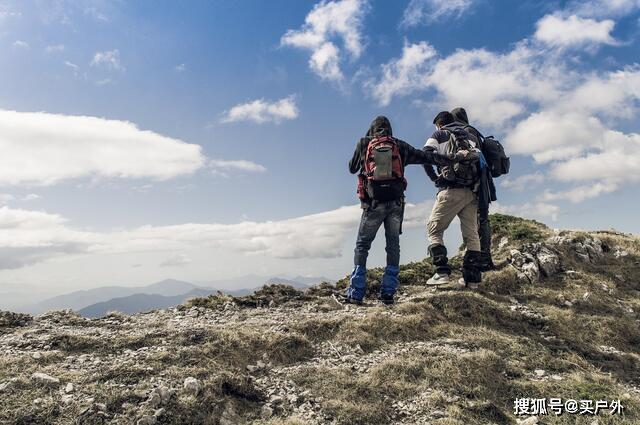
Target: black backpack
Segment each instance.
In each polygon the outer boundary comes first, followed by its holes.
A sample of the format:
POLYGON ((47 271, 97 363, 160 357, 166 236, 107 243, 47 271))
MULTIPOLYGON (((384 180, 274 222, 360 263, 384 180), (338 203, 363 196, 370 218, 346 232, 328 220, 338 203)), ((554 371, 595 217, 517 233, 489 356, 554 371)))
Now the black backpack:
MULTIPOLYGON (((492 136, 485 137, 474 128, 474 129, 480 137, 481 141, 481 150, 490 170, 492 177, 496 178, 509 173, 510 167, 510 159, 507 155, 501 143, 492 136)), ((468 126, 464 128, 472 128, 474 127, 468 126)))

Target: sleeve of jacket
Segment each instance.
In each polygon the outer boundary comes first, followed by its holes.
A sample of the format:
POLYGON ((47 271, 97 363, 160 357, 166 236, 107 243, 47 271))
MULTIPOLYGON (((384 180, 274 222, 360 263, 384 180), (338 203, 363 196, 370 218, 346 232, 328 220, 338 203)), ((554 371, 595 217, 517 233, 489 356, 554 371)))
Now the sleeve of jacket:
POLYGON ((438 153, 434 150, 425 148, 424 150, 415 149, 414 147, 404 142, 403 146, 406 151, 406 159, 404 163, 405 165, 414 164, 448 165, 453 162, 453 158, 438 153))
POLYGON ((361 138, 356 145, 356 147, 352 157, 349 163, 349 170, 351 174, 355 174, 359 172, 363 167, 363 147, 365 138, 361 138))
MULTIPOLYGON (((433 164, 428 163, 424 163, 423 166, 426 173, 432 182, 436 182, 438 179, 438 175, 435 169, 434 168, 433 164)), ((437 153, 436 148, 428 144, 423 148, 423 152, 426 154, 431 154, 437 153)))

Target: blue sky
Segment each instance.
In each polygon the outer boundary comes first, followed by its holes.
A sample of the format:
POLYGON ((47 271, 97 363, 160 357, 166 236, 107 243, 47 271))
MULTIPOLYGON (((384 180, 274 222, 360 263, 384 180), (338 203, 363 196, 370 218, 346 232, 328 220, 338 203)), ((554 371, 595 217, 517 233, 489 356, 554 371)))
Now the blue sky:
MULTIPOLYGON (((503 139, 513 160, 512 174, 499 180, 499 201, 492 210, 535 218, 557 228, 616 229, 639 234, 637 185, 640 181, 638 103, 640 95, 639 0, 537 1, 438 0, 382 1, 194 1, 190 2, 103 0, 0 1, 0 144, 2 151, 0 170, 0 283, 5 289, 36 288, 42 293, 112 284, 142 284, 169 277, 201 282, 246 274, 340 276, 350 270, 359 212, 355 200, 355 179, 345 168, 355 143, 376 114, 389 115, 397 135, 418 148, 432 131, 431 119, 438 111, 464 105, 480 130, 503 139)), ((423 258, 426 250, 424 223, 436 192, 419 166, 408 169, 410 207, 402 247, 403 262, 423 258)), ((379 242, 372 250, 371 265, 380 265, 385 255, 379 242)), ((452 250, 458 245, 457 224, 447 233, 452 250)))

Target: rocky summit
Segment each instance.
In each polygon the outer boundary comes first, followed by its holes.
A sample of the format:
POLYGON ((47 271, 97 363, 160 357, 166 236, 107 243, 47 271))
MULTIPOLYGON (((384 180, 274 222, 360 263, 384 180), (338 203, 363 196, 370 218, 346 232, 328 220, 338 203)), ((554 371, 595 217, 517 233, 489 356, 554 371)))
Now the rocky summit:
MULTIPOLYGON (((0 423, 19 424, 367 424, 640 424, 640 239, 615 232, 554 231, 537 222, 501 215, 491 216, 498 269, 484 275, 484 283, 476 290, 457 287, 426 288, 425 283, 434 270, 427 260, 402 266, 400 275, 401 287, 395 306, 384 306, 375 300, 382 269, 369 272, 369 293, 364 306, 342 305, 336 299, 348 280, 318 285, 303 292, 284 285, 269 285, 249 296, 233 298, 222 294, 193 299, 180 307, 129 316, 114 312, 97 319, 83 318, 70 311, 50 312, 36 317, 6 312, 0 313, 0 423), (516 415, 516 399, 552 399, 570 400, 619 400, 623 408, 619 412, 540 414, 516 415)), ((458 270, 462 260, 456 256, 451 262, 458 270)))

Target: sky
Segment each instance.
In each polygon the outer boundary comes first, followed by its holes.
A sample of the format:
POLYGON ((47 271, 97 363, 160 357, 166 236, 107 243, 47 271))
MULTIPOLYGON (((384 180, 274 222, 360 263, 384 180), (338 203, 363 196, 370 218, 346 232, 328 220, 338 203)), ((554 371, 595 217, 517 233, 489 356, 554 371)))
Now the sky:
MULTIPOLYGON (((640 94, 640 0, 527 1, 441 0, 232 1, 0 0, 0 292, 22 291, 34 296, 107 285, 142 285, 169 278, 205 283, 244 275, 341 277, 350 271, 360 211, 355 195, 355 179, 346 168, 356 143, 376 115, 389 116, 396 136, 420 148, 434 129, 431 121, 437 112, 463 106, 478 129, 501 140, 512 159, 511 173, 497 180, 499 199, 490 210, 537 219, 554 228, 611 229, 639 234, 640 132, 638 113, 640 94)), ((427 245, 425 225, 436 191, 420 166, 407 168, 409 205, 402 240, 402 263, 425 258, 427 245)), ((372 248, 369 267, 384 264, 383 232, 372 248)), ((460 240, 457 222, 446 233, 448 247, 455 252, 460 240)))

